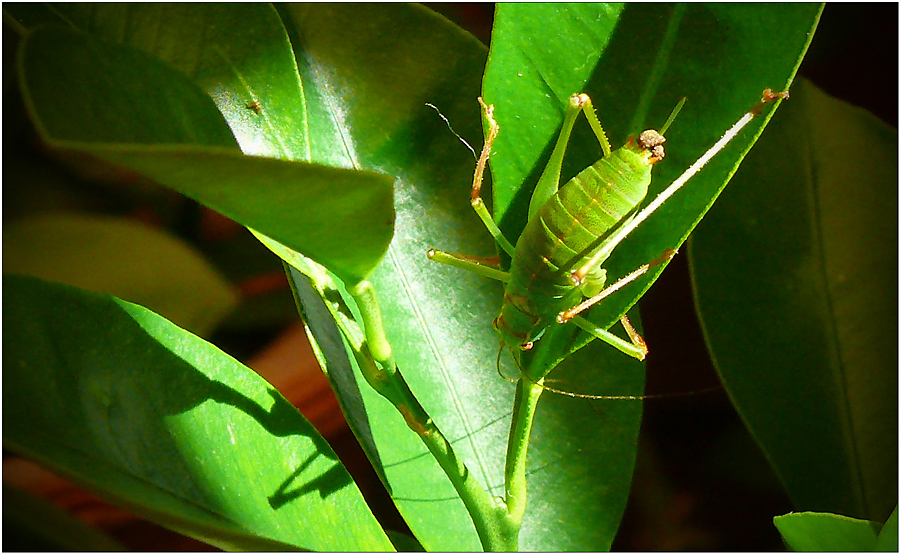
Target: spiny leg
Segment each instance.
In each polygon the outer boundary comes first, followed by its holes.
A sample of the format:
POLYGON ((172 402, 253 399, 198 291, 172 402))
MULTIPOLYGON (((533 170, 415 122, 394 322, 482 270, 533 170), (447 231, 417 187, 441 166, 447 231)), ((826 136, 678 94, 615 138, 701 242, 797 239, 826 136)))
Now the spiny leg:
MULTIPOLYGON (((486 208, 480 194, 481 187, 485 168, 490 155, 492 145, 499 131, 499 127, 493 117, 493 105, 486 105, 480 96, 478 100, 482 107, 489 124, 489 130, 480 156, 478 160, 473 178, 471 205, 489 232, 502 249, 511 256, 514 254, 514 248, 499 228, 486 208)), ((470 271, 482 276, 505 282, 509 281, 509 274, 494 267, 477 258, 430 249, 427 253, 428 258, 435 261, 470 271)))
POLYGON ((623 316, 620 320, 629 337, 630 341, 625 340, 580 316, 573 316, 571 319, 577 326, 599 339, 614 347, 624 353, 641 361, 644 359, 648 352, 648 348, 645 341, 636 331, 627 316, 623 316))
POLYGON ((480 195, 484 171, 491 152, 492 145, 499 131, 499 127, 493 117, 493 105, 486 105, 480 96, 478 100, 482 107, 489 124, 488 134, 478 161, 473 179, 471 202, 472 206, 487 229, 503 250, 512 257, 514 253, 514 247, 503 234, 488 211, 480 195))
MULTIPOLYGON (((629 221, 613 233, 593 257, 570 275, 576 285, 580 284, 586 275, 590 273, 600 261, 606 259, 612 250, 631 232, 709 162, 711 158, 724 148, 747 124, 759 114, 766 103, 789 97, 788 91, 775 93, 770 89, 765 89, 760 101, 725 133, 722 138, 718 141, 655 199, 629 221)), ((631 340, 631 344, 579 317, 577 315, 644 274, 653 266, 666 262, 674 256, 677 251, 669 249, 659 257, 631 273, 580 304, 558 315, 556 320, 561 323, 574 319, 577 325, 620 350, 642 360, 647 351, 646 345, 625 317, 621 320, 631 340)), ((682 100, 666 123, 666 128, 683 105, 682 100)))
POLYGON ((648 272, 651 268, 669 261, 677 254, 677 250, 667 249, 660 256, 641 266, 627 275, 605 288, 597 294, 591 297, 574 307, 557 315, 557 323, 565 323, 574 317, 625 286, 648 272))

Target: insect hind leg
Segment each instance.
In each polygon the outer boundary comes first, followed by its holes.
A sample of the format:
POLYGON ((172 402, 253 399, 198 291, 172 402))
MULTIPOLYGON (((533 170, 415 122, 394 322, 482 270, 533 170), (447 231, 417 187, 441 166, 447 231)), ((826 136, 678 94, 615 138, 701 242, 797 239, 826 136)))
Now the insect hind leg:
MULTIPOLYGON (((557 322, 562 324, 571 320, 578 326, 591 334, 623 352, 639 360, 643 360, 648 352, 646 343, 633 327, 627 317, 623 316, 620 320, 629 338, 628 342, 578 315, 646 273, 653 267, 669 261, 678 252, 675 250, 666 250, 663 254, 610 285, 581 303, 557 315, 557 322)), ((597 272, 597 268, 593 268, 588 274, 590 276, 597 272)))

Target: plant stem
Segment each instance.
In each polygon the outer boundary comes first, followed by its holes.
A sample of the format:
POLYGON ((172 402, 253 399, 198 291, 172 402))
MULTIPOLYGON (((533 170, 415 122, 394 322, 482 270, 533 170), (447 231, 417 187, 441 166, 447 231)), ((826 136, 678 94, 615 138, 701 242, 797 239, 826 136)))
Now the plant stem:
POLYGON ((527 492, 525 471, 528 445, 533 421, 538 401, 543 390, 539 382, 534 382, 527 378, 520 378, 517 384, 516 393, 508 446, 505 471, 506 495, 506 500, 509 517, 515 523, 517 536, 522 522, 526 505, 526 496, 527 492))
POLYGON ((457 491, 472 519, 483 547, 487 551, 517 551, 518 525, 512 530, 506 508, 501 499, 491 496, 455 453, 452 446, 413 396, 400 372, 396 371, 393 379, 391 396, 397 398, 396 402, 385 395, 398 408, 410 428, 417 433, 439 464, 457 491))
MULTIPOLYGON (((409 428, 417 434, 434 457, 451 482, 464 504, 474 524, 483 548, 487 551, 517 551, 518 533, 521 522, 521 514, 517 521, 510 517, 507 506, 502 499, 492 497, 456 455, 451 445, 412 393, 395 363, 390 346, 384 333, 379 306, 371 283, 364 281, 348 290, 356 301, 362 317, 365 330, 367 350, 360 366, 363 375, 372 388, 393 404, 402 415, 409 428)), ((524 494, 524 460, 522 474, 524 494)))

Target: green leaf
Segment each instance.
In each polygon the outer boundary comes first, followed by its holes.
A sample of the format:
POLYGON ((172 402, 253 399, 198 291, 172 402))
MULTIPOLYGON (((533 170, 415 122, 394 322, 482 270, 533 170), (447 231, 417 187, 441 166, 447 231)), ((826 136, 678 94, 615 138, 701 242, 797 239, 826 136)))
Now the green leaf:
MULTIPOLYGON (((630 5, 622 11, 605 5, 503 5, 498 13, 498 25, 507 20, 526 36, 517 41, 532 48, 514 58, 494 60, 495 46, 485 79, 485 96, 493 102, 500 132, 491 160, 496 208, 502 219, 501 227, 513 238, 523 229, 529 196, 546 163, 562 121, 569 95, 583 91, 590 94, 614 149, 622 145, 630 134, 661 125, 682 96, 689 101, 667 134, 666 159, 655 166, 653 182, 647 198, 652 199, 703 154, 733 124, 759 100, 763 89, 787 90, 812 35, 822 6, 812 5, 771 6, 738 4, 630 5), (522 109, 519 104, 539 93, 545 98, 537 112, 522 109), (570 36, 589 46, 571 55, 570 36), (556 56, 536 53, 558 40, 556 56), (555 39, 538 30, 550 25, 561 38, 555 39), (538 83, 517 77, 518 73, 538 75, 538 83), (612 20, 616 24, 611 37, 605 36, 612 20), (544 129, 543 137, 535 137, 534 128, 544 129), (586 21, 592 21, 596 30, 587 29, 586 21), (525 175, 519 167, 529 167, 525 175)), ((611 279, 621 277, 669 249, 678 248, 724 187, 774 110, 770 108, 758 119, 615 250, 606 267, 611 279)), ((639 299, 665 267, 661 266, 590 311, 591 320, 608 327, 639 299)), ((601 157, 598 141, 584 121, 579 121, 567 152, 561 183, 601 157)))
POLYGON ((803 512, 774 517, 774 522, 786 544, 794 551, 818 552, 827 551, 843 552, 850 551, 874 551, 881 524, 870 521, 856 519, 836 514, 826 513, 803 512))
POLYGON ((277 391, 253 372, 214 347, 142 307, 118 299, 28 277, 5 275, 3 322, 4 385, 3 390, 4 445, 161 524, 225 549, 390 550, 391 546, 356 487, 324 439, 277 391))
MULTIPOLYGON (((155 4, 150 3, 74 3, 57 5, 45 9, 25 4, 9 4, 3 8, 19 21, 24 28, 32 29, 41 23, 63 23, 109 41, 131 46, 161 60, 190 78, 208 95, 226 118, 237 142, 247 154, 303 161, 315 160, 328 163, 318 157, 312 158, 303 88, 291 50, 291 45, 275 9, 268 3, 229 4, 208 3, 155 4), (260 113, 247 105, 255 101, 259 103, 260 113)), ((160 81, 166 90, 172 81, 160 81)))
MULTIPOLYGON (((484 254, 492 250, 466 200, 474 159, 426 102, 437 106, 460 135, 474 142, 481 133, 476 99, 486 52, 485 47, 441 18, 417 6, 381 5, 302 4, 285 6, 283 14, 305 82, 315 82, 319 97, 308 96, 311 114, 355 107, 342 118, 334 117, 347 141, 348 153, 363 167, 380 167, 397 177, 397 230, 384 261, 372 277, 381 304, 389 337, 402 372, 420 401, 483 483, 486 469, 500 476, 513 389, 492 370, 497 348, 483 306, 496 306, 499 291, 479 279, 455 273, 426 260, 427 248, 479 243, 484 254), (471 340, 462 349, 460 340, 467 326, 486 332, 487 341, 471 340), (458 320, 455 331, 447 332, 445 324, 458 320), (490 452, 480 449, 490 443, 490 452)), ((339 381, 338 390, 349 422, 381 475, 406 522, 426 550, 480 550, 473 523, 449 482, 416 435, 409 430, 395 409, 367 385, 355 369, 355 355, 347 353, 329 310, 337 299, 329 295, 325 305, 303 307, 320 352, 331 353, 326 361, 329 377, 339 381)), ((488 483, 499 486, 496 476, 488 483)))
POLYGON ((125 219, 67 214, 47 214, 9 221, 3 229, 3 267, 5 272, 25 274, 114 295, 154 310, 180 326, 200 335, 208 334, 237 304, 237 292, 196 252, 179 240, 162 232, 125 219))
MULTIPOLYGON (((583 91, 610 41, 625 4, 534 4, 502 3, 497 5, 490 57, 485 72, 483 87, 486 103, 494 105, 501 130, 494 144, 491 166, 496 217, 501 220, 514 200, 513 196, 535 171, 544 167, 538 162, 542 152, 558 134, 568 97, 583 91), (557 30, 548 34, 547 29, 557 30)), ((594 153, 600 151, 595 139, 588 150, 594 153)), ((606 99, 598 99, 602 118, 606 99)))
POLYGON ((234 141, 211 99, 177 72, 142 53, 123 46, 109 44, 79 32, 57 27, 44 27, 26 36, 20 55, 20 74, 29 110, 45 140, 67 155, 88 155, 138 173, 177 190, 321 262, 350 283, 365 279, 381 258, 393 232, 392 178, 379 174, 241 155, 236 148, 222 148, 234 141), (154 85, 165 81, 165 88, 154 85))
POLYGON ((201 202, 225 215, 323 263, 343 279, 352 283, 365 279, 378 263, 393 232, 393 205, 389 193, 394 178, 376 173, 342 169, 313 164, 247 156, 236 152, 204 147, 118 147, 108 148, 85 145, 78 149, 115 164, 128 167, 201 202))
POLYGON ((43 26, 25 36, 18 51, 18 67, 23 96, 32 119, 45 140, 99 143, 174 144, 201 144, 236 148, 234 140, 210 99, 194 84, 167 66, 138 51, 106 43, 83 33, 58 26, 43 26))
POLYGON ((836 512, 883 522, 897 502, 897 286, 897 133, 869 114, 832 99, 806 82, 796 85, 789 104, 746 164, 747 169, 693 240, 690 253, 700 319, 713 359, 736 407, 777 472, 797 509, 836 512))
POLYGON ((898 513, 896 505, 893 511, 881 530, 876 541, 875 550, 883 552, 894 552, 898 551, 898 513))
MULTIPOLYGON (((397 232, 379 269, 372 276, 384 309, 387 332, 404 375, 437 424, 449 436, 475 476, 496 494, 502 494, 502 469, 513 387, 496 376, 497 338, 489 326, 503 296, 499 285, 425 260, 428 247, 485 256, 495 251, 467 201, 474 161, 425 102, 438 106, 461 136, 476 144, 481 130, 477 103, 485 51, 473 38, 419 7, 308 4, 279 7, 302 77, 314 152, 319 148, 333 156, 333 164, 375 169, 397 175, 397 232)), ((669 20, 658 6, 626 9, 585 89, 595 98, 615 145, 621 144, 630 126, 608 120, 608 115, 660 122, 682 94, 689 93, 705 134, 691 147, 675 139, 685 112, 670 134, 670 172, 679 173, 756 101, 762 88, 787 83, 815 22, 816 7, 781 8, 777 13, 755 7, 690 7, 699 15, 686 18, 674 48, 685 51, 658 87, 642 88, 647 74, 634 67, 653 67, 656 46, 638 47, 653 39, 657 45, 669 20), (760 27, 755 9, 776 20, 777 27, 760 27), (656 103, 655 89, 671 94, 656 103)), ((576 400, 547 394, 539 409, 529 461, 529 513, 521 544, 524 549, 597 549, 609 544, 617 526, 632 467, 640 405, 624 400, 624 418, 612 402, 576 400)), ((393 408, 357 380, 339 390, 365 409, 349 415, 357 435, 371 438, 370 456, 384 475, 395 500, 419 540, 427 549, 472 550, 479 548, 472 523, 448 481, 393 408)), ((561 373, 567 380, 558 386, 596 394, 640 394, 640 377, 619 374, 613 360, 625 357, 601 344, 571 359, 591 372, 561 373), (609 379, 610 391, 594 379, 609 379)), ((558 122, 537 145, 524 145, 535 157, 527 179, 504 184, 501 188, 525 186, 502 220, 513 237, 521 227, 528 187, 532 187, 558 122)), ((562 25, 532 4, 536 21, 550 30, 528 43, 540 50, 549 36, 574 36, 577 17, 562 25)), ((612 270, 620 275, 657 256, 665 246, 650 241, 644 250, 616 259, 612 270)), ((596 160, 598 148, 574 148, 566 177, 596 160)), ((551 49, 545 55, 563 69, 585 67, 567 51, 551 49)), ((630 299, 619 297, 608 312, 621 314, 640 292, 638 286, 630 299)), ((538 114, 501 110, 496 96, 497 111, 518 117, 526 128, 538 114)), ((341 347, 343 338, 327 328, 316 336, 341 347)), ((517 369, 504 355, 503 373, 515 377, 517 369)), ((356 360, 346 354, 336 361, 351 368, 356 360)), ((629 242, 629 249, 642 245, 641 230, 629 242)), ((309 320, 314 334, 328 322, 309 320)), ((679 207, 659 220, 661 224, 679 215, 679 207)), ((514 127, 501 119, 501 138, 514 127)), ((558 91, 561 101, 579 88, 558 91)), ((657 174, 659 185, 672 180, 657 174)), ((734 160, 721 163, 729 171, 734 160)), ((573 144, 593 144, 578 138, 573 144)))

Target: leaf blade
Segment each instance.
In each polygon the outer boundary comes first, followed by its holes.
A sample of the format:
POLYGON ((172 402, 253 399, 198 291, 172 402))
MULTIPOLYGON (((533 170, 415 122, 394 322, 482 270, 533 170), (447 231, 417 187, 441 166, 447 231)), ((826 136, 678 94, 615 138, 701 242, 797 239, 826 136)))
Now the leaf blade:
POLYGON ((265 381, 221 351, 141 307, 107 296, 27 277, 5 275, 3 286, 5 294, 3 352, 8 364, 4 380, 4 443, 169 527, 226 548, 268 549, 277 543, 305 548, 390 549, 390 545, 349 476, 319 434, 265 381), (345 517, 353 517, 354 525, 346 525, 345 517))
POLYGON ((210 98, 180 74, 145 54, 120 45, 111 45, 83 33, 58 27, 43 27, 27 35, 20 53, 20 72, 26 104, 45 140, 69 156, 89 156, 149 177, 179 191, 320 261, 351 283, 365 279, 381 259, 393 233, 392 178, 370 172, 343 170, 319 165, 240 155, 227 126, 210 98), (85 79, 84 75, 105 75, 103 80, 85 79), (151 85, 160 81, 168 83, 163 90, 151 85))

